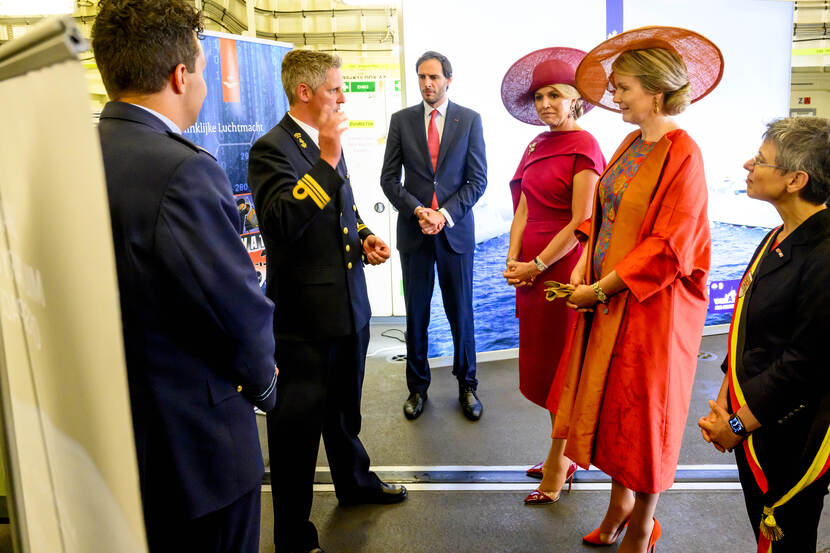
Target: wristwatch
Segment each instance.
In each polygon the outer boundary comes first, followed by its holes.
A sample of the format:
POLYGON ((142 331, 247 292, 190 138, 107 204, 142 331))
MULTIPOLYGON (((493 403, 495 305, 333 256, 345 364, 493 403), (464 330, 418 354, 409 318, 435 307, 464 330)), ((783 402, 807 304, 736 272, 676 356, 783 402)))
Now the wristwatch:
POLYGON ((600 286, 598 281, 592 284, 592 288, 599 302, 603 303, 607 303, 608 297, 604 292, 600 286))
POLYGON ((533 262, 540 273, 545 271, 548 267, 538 256, 533 259, 533 262))
POLYGON ((733 414, 728 420, 731 430, 737 435, 743 437, 747 437, 748 433, 743 424, 741 420, 737 414, 733 414))

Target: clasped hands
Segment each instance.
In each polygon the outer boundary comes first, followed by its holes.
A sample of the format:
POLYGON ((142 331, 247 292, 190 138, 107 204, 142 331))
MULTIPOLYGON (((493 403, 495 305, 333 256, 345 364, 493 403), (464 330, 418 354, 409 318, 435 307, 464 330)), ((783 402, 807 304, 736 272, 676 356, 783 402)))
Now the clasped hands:
POLYGON ((443 214, 439 211, 424 207, 419 207, 415 213, 416 215, 423 234, 434 235, 441 231, 446 223, 446 219, 443 214))
POLYGON ((532 285, 536 276, 540 273, 534 262, 521 262, 509 257, 506 263, 507 269, 502 273, 507 282, 507 284, 516 288, 524 286, 528 286, 532 285))
POLYGON ((732 431, 729 421, 731 416, 727 410, 725 405, 713 400, 709 400, 710 413, 706 416, 699 419, 698 424, 701 430, 702 437, 707 443, 711 443, 716 449, 722 453, 730 451, 740 443, 743 438, 732 431))

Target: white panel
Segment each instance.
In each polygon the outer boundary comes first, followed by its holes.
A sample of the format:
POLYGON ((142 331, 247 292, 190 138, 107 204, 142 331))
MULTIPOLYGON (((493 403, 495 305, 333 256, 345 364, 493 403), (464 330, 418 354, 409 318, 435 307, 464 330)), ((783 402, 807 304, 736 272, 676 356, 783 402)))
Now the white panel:
POLYGON ((8 138, 0 148, 0 163, 5 177, 0 181, 0 317, 4 411, 16 512, 24 551, 66 553, 138 553, 146 550, 123 348, 114 255, 100 147, 92 121, 83 69, 79 62, 65 62, 0 83, 0 105, 15 107, 0 111, 0 127, 8 138))
MULTIPOLYGON (((403 33, 408 105, 420 100, 414 65, 421 53, 432 48, 448 56, 455 72, 449 93, 450 99, 482 113, 488 160, 488 189, 476 210, 477 226, 502 225, 507 231, 512 212, 507 185, 525 145, 544 128, 522 124, 506 113, 500 98, 501 79, 509 66, 521 56, 533 50, 551 46, 566 46, 589 50, 605 39, 605 1, 589 0, 578 3, 530 0, 508 4, 495 0, 461 0, 443 3, 436 12, 434 4, 403 0, 403 33)), ((703 151, 710 188, 723 193, 713 195, 713 203, 723 201, 724 211, 746 212, 747 222, 770 224, 776 216, 767 205, 734 200, 733 186, 742 184, 745 174, 740 165, 757 150, 765 121, 788 114, 792 18, 792 2, 752 0, 672 0, 658 3, 651 0, 624 0, 624 24, 626 29, 649 25, 669 25, 690 28, 712 39, 724 52, 726 67, 723 82, 711 95, 677 118, 681 126, 689 131, 703 151)), ((622 122, 619 115, 596 108, 578 123, 596 136, 607 157, 611 155, 624 136, 635 128, 622 122)))
MULTIPOLYGON (((482 117, 488 164, 488 188, 475 209, 477 234, 497 235, 508 231, 512 215, 512 205, 508 185, 524 149, 533 137, 543 131, 545 127, 523 124, 508 114, 501 100, 501 83, 506 70, 520 57, 536 49, 554 46, 567 46, 587 50, 599 43, 605 36, 605 0, 584 0, 580 2, 553 2, 549 0, 525 0, 508 4, 495 0, 461 0, 442 3, 437 11, 434 3, 404 0, 403 5, 405 66, 401 70, 407 74, 406 98, 409 106, 421 100, 414 63, 426 50, 435 50, 449 57, 453 67, 453 79, 448 94, 451 100, 479 112, 482 117)), ((588 130, 593 131, 593 116, 579 122, 588 130)))
MULTIPOLYGON (((342 138, 344 155, 347 161, 356 204, 363 221, 371 230, 394 250, 394 213, 380 186, 380 175, 385 149, 385 141, 390 116, 400 105, 400 91, 396 89, 398 67, 387 67, 383 64, 352 65, 346 64, 342 71, 345 83, 350 87, 343 109, 349 118, 351 126, 342 138), (373 86, 374 91, 360 91, 357 84, 373 86), (379 213, 376 209, 376 204, 381 204, 379 213)), ((395 293, 393 259, 379 266, 365 265, 365 271, 369 298, 373 316, 392 316, 395 293)))
POLYGON ((657 3, 649 0, 625 0, 625 28, 629 29, 647 25, 663 25, 685 27, 701 33, 719 46, 725 58, 725 71, 720 85, 708 96, 677 117, 677 121, 697 142, 703 154, 710 197, 710 215, 712 219, 731 223, 770 227, 780 224, 780 219, 770 204, 749 199, 744 195, 746 172, 741 165, 757 152, 766 123, 775 118, 789 116, 793 7, 791 2, 751 0, 732 0, 725 2, 718 0, 674 0, 657 3))

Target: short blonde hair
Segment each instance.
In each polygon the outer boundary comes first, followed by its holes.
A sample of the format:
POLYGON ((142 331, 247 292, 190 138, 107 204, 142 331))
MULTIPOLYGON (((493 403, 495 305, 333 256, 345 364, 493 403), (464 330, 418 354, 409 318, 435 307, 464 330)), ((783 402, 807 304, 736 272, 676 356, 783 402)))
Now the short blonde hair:
POLYGON ((637 77, 644 90, 651 94, 663 93, 663 111, 669 115, 675 115, 683 112, 690 103, 691 89, 685 64, 680 56, 672 50, 661 48, 650 48, 638 50, 631 50, 621 53, 612 64, 612 70, 617 73, 637 77))
POLYGON ((551 85, 558 94, 563 97, 572 99, 576 99, 573 110, 573 118, 577 119, 584 114, 584 105, 580 94, 574 86, 562 83, 559 83, 551 85))
POLYGON ((281 77, 284 90, 291 106, 297 102, 296 92, 298 85, 305 82, 313 91, 325 83, 329 69, 340 67, 342 62, 338 56, 324 52, 300 49, 288 52, 283 59, 281 77))

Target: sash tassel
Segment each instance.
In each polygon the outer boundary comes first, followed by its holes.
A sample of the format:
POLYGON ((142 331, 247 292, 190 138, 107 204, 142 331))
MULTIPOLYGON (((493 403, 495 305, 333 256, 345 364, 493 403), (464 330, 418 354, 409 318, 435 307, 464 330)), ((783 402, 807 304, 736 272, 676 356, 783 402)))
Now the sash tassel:
POLYGON ((783 531, 777 524, 774 515, 774 507, 770 507, 764 506, 763 511, 764 516, 762 518, 760 526, 760 530, 763 536, 771 542, 779 541, 784 535, 783 531))

